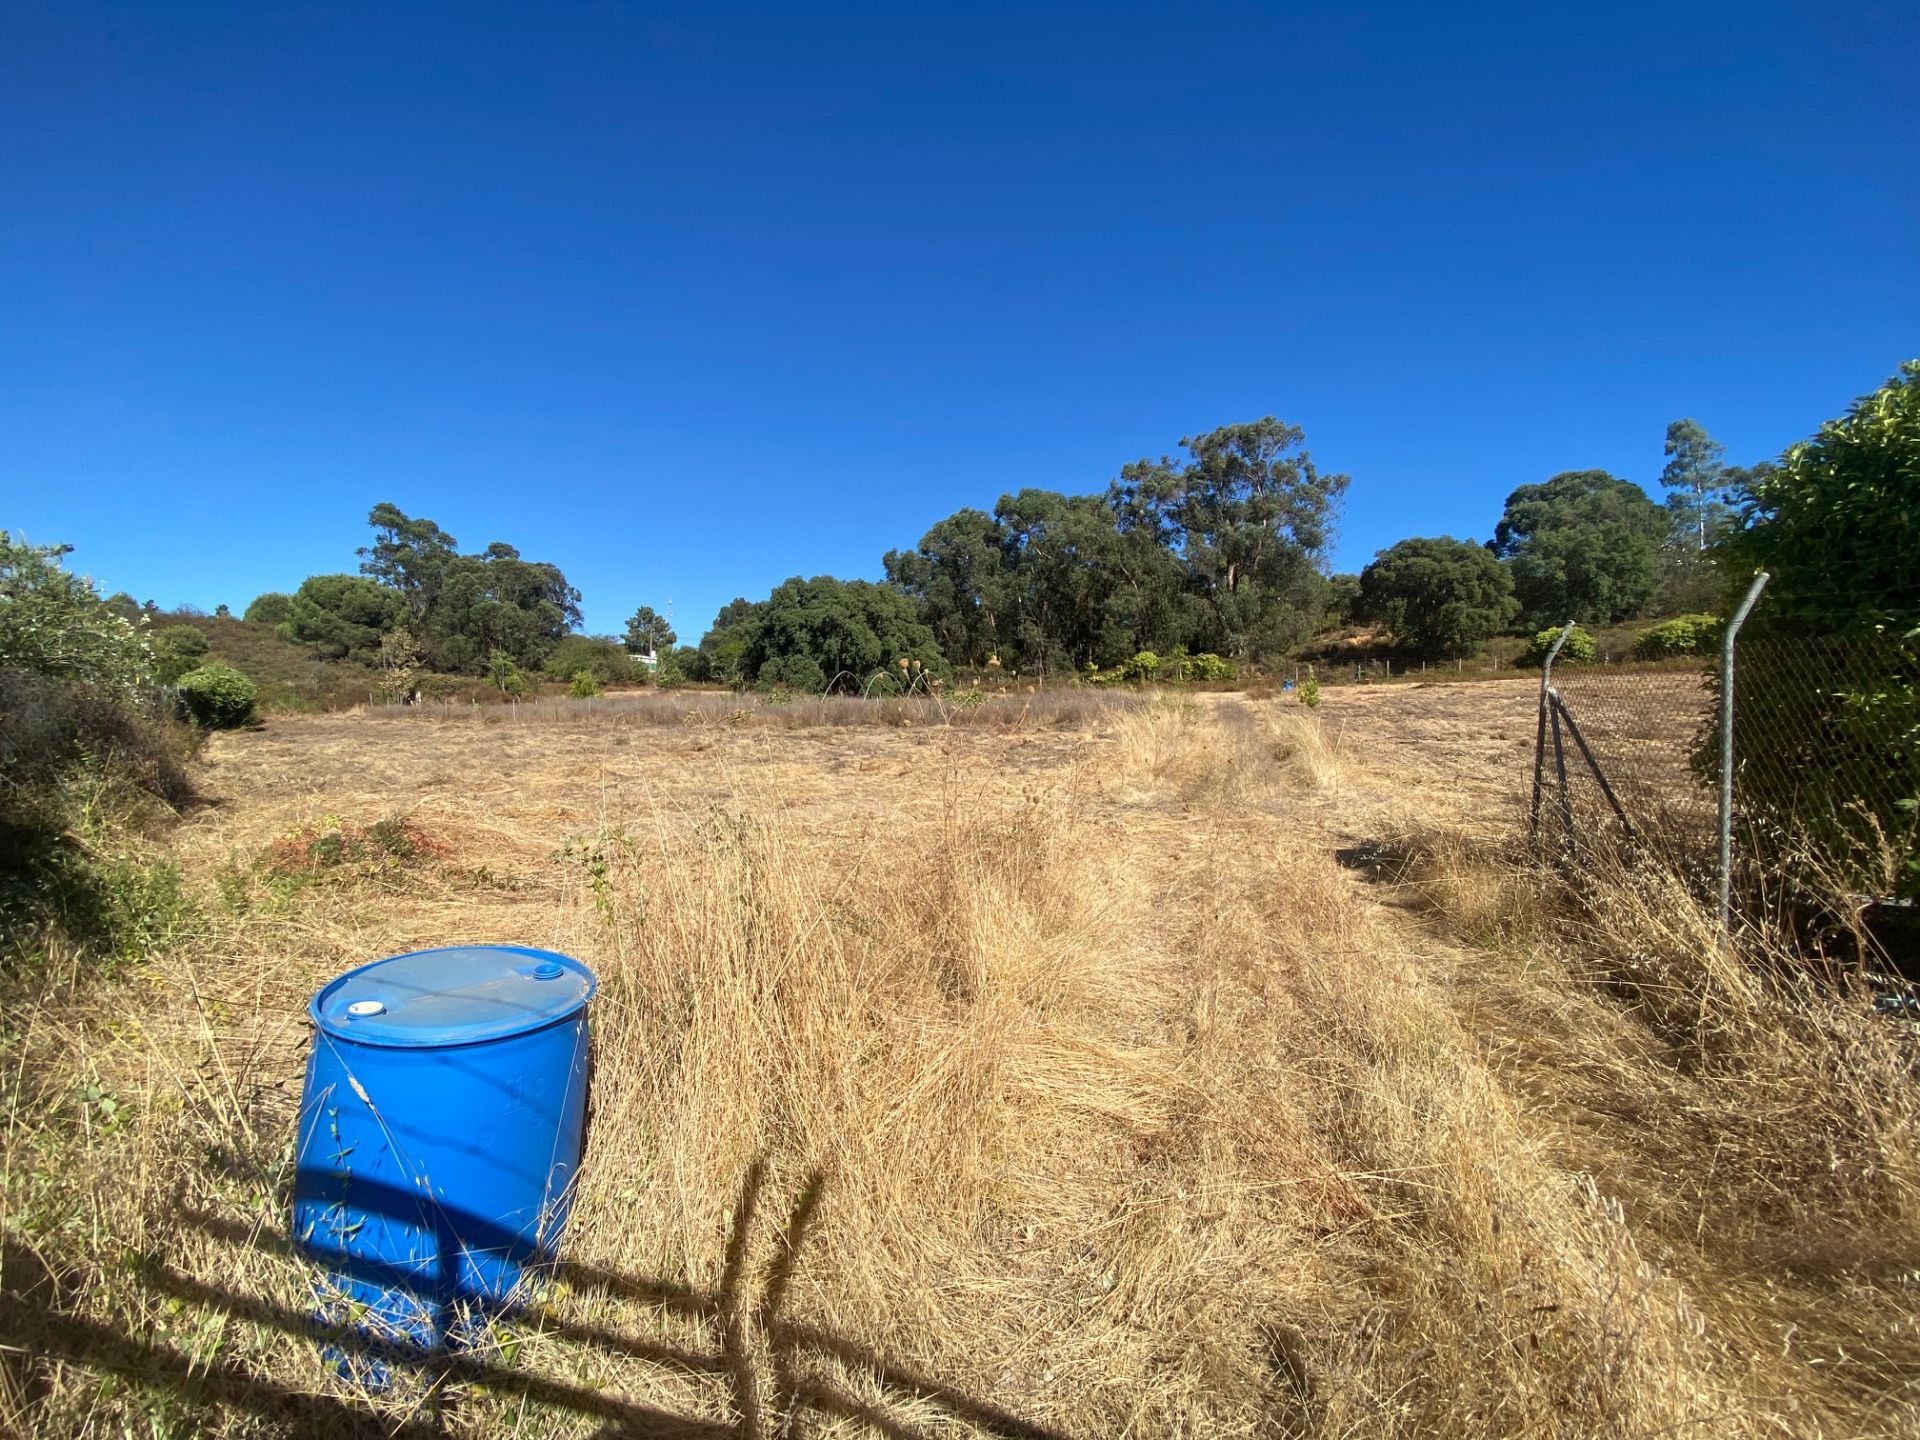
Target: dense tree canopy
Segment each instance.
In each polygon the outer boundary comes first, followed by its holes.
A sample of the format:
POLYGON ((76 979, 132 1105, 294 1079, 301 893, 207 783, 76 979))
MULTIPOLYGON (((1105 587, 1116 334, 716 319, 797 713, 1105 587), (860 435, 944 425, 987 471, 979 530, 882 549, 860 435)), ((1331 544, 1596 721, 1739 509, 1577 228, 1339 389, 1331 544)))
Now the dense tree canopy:
POLYGON ((1777 468, 1769 466, 1739 475, 1735 494, 1744 523, 1722 546, 1738 589, 1759 568, 1772 573, 1761 623, 1771 616, 1826 634, 1879 629, 1904 632, 1920 625, 1920 361, 1909 362, 1878 391, 1856 402, 1846 415, 1823 426, 1815 436, 1790 448, 1777 468))
POLYGON ((1322 606, 1324 624, 1339 626, 1355 624, 1365 618, 1366 612, 1362 595, 1361 576, 1349 573, 1337 573, 1327 577, 1322 606))
MULTIPOLYGON (((1909 362, 1884 386, 1787 452, 1777 470, 1741 477, 1737 492, 1744 525, 1722 545, 1728 579, 1743 589, 1756 569, 1767 569, 1772 579, 1741 638, 1740 701, 1733 714, 1741 809, 1808 838, 1830 864, 1862 891, 1920 899, 1920 362, 1909 362)), ((1700 758, 1708 765, 1718 757, 1709 745, 1700 758)))
POLYGON ((1490 548, 1511 563, 1514 587, 1529 625, 1567 622, 1607 623, 1645 612, 1659 582, 1658 556, 1670 528, 1667 515, 1639 486, 1599 470, 1560 473, 1542 484, 1520 486, 1509 497, 1490 548))
POLYGON ((1304 449, 1301 431, 1269 417, 1183 440, 1184 459, 1141 460, 1125 466, 1104 496, 1064 494, 1032 486, 1001 497, 992 513, 966 508, 937 523, 914 549, 885 556, 887 577, 911 596, 947 655, 958 663, 981 664, 993 657, 1016 669, 1037 670, 1117 665, 1142 650, 1168 654, 1180 648, 1248 655, 1279 653, 1309 633, 1320 620, 1326 588, 1319 571, 1345 475, 1322 475, 1304 449))
POLYGON ((1360 576, 1361 602, 1366 612, 1388 627, 1402 652, 1422 660, 1464 658, 1477 654, 1486 640, 1508 628, 1519 612, 1509 571, 1484 546, 1447 537, 1407 539, 1380 553, 1360 576))
POLYGON ((373 506, 368 519, 376 534, 374 545, 360 549, 363 573, 400 593, 415 624, 425 620, 433 608, 447 567, 457 556, 457 541, 431 520, 411 518, 388 501, 373 506))
POLYGON ((427 616, 426 635, 437 668, 479 674, 492 650, 503 650, 525 667, 543 666, 548 653, 580 621, 579 596, 556 565, 524 560, 513 546, 494 541, 479 555, 454 556, 443 568, 435 601, 427 616))
POLYGON ((1279 652, 1303 638, 1317 620, 1322 591, 1317 567, 1330 543, 1336 506, 1349 483, 1347 475, 1321 473, 1304 447, 1304 431, 1269 416, 1251 423, 1226 426, 1180 442, 1187 460, 1140 461, 1125 467, 1108 500, 1125 530, 1144 529, 1181 560, 1188 592, 1201 598, 1211 615, 1207 633, 1198 637, 1199 648, 1241 655, 1279 652))
POLYGON ((552 649, 545 659, 545 673, 555 680, 570 681, 582 673, 589 674, 599 686, 627 684, 639 678, 639 668, 624 645, 613 637, 574 634, 563 637, 552 649))
POLYGON ((1007 534, 996 516, 968 507, 933 525, 914 550, 888 552, 883 561, 888 578, 919 599, 922 614, 946 655, 958 663, 982 665, 1013 637, 1011 627, 1003 638, 1002 623, 1010 620, 1014 596, 1007 534))
POLYGON ((736 597, 720 610, 713 623, 701 639, 695 652, 694 662, 688 669, 693 678, 729 684, 749 683, 752 679, 744 670, 748 628, 757 607, 743 597, 736 597))
POLYGON ((878 673, 892 677, 901 658, 940 673, 947 666, 930 629, 920 621, 912 600, 891 585, 824 577, 788 579, 736 624, 741 642, 740 675, 748 681, 812 690, 860 690, 878 673))
POLYGON ((308 577, 290 598, 287 618, 277 627, 284 638, 312 645, 319 654, 328 658, 348 658, 371 663, 378 654, 382 633, 400 623, 405 611, 404 602, 392 589, 364 576, 344 574, 308 577))
POLYGON ((281 592, 266 592, 257 597, 248 605, 243 613, 243 618, 246 622, 277 626, 291 617, 291 597, 281 592))

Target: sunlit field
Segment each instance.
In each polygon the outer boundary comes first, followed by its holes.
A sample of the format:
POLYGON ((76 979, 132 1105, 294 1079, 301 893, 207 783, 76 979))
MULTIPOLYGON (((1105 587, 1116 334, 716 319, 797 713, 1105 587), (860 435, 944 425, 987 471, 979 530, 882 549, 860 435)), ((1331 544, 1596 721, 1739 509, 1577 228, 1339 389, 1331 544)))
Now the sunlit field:
POLYGON ((175 943, 105 979, 59 961, 13 982, 8 1007, 3 1425, 18 1435, 909 1436, 1843 1436, 1920 1434, 1920 1176, 1911 1052, 1866 999, 1734 956, 1686 895, 1651 874, 1598 876, 1578 894, 1524 862, 1517 825, 1532 740, 1533 681, 1331 691, 1317 712, 1282 696, 1061 693, 960 706, 699 696, 294 717, 211 737, 195 766, 207 801, 161 841, 183 869, 175 943), (590 1145, 561 1266, 535 1304, 465 1355, 370 1397, 344 1388, 316 1354, 303 1269, 287 1250, 292 1146, 313 989, 347 966, 401 950, 485 940, 562 949, 598 971, 590 1145))

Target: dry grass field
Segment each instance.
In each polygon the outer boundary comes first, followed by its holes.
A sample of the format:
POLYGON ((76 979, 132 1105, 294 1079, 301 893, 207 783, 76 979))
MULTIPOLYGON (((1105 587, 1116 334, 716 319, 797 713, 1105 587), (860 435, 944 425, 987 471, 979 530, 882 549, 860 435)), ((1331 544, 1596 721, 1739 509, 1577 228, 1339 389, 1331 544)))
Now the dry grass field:
POLYGON ((1330 690, 1321 710, 1234 695, 997 700, 967 715, 779 712, 716 696, 506 712, 288 717, 210 742, 199 781, 211 799, 168 836, 198 907, 190 934, 107 981, 55 967, 9 993, 0 1423, 19 1435, 910 1436, 1855 1436, 1920 1434, 1920 1141, 1911 1049, 1865 998, 1732 953, 1682 892, 1652 876, 1613 876, 1578 895, 1521 863, 1512 845, 1532 747, 1534 690, 1523 682, 1330 690), (332 1384, 313 1351, 301 1268, 285 1251, 292 1136, 314 987, 348 965, 400 950, 471 941, 518 942, 575 953, 598 971, 592 1141, 561 1270, 536 1307, 431 1379, 366 1398, 332 1384))

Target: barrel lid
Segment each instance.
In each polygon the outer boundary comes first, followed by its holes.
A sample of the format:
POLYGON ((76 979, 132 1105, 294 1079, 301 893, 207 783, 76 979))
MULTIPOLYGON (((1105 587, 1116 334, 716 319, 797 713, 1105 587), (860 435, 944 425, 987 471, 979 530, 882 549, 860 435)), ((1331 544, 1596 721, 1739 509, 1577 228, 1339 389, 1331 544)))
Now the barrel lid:
POLYGON ((375 1046, 428 1048, 472 1044, 527 1032, 567 1018, 588 1003, 598 984, 585 964, 564 954, 516 946, 472 945, 411 952, 371 962, 340 975, 315 993, 308 1010, 321 1029, 342 1039, 375 1046))

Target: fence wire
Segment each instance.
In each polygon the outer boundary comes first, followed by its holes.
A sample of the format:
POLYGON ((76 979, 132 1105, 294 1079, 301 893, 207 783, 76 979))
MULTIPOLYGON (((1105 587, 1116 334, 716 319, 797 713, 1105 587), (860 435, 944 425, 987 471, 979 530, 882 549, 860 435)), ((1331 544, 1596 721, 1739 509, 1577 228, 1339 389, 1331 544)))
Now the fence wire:
POLYGON ((1840 638, 1762 632, 1742 635, 1736 648, 1733 744, 1736 843, 1743 867, 1768 876, 1790 877, 1800 871, 1815 883, 1872 899, 1920 897, 1920 660, 1920 639, 1881 632, 1840 638))
MULTIPOLYGON (((1920 898, 1920 635, 1808 636, 1757 623, 1736 640, 1733 696, 1733 836, 1736 872, 1768 887, 1804 885, 1872 900, 1920 898)), ((1720 656, 1649 664, 1595 665, 1560 661, 1553 669, 1538 758, 1545 793, 1537 821, 1542 835, 1559 828, 1574 844, 1598 834, 1623 832, 1690 870, 1713 865, 1719 836, 1720 656)))
MULTIPOLYGON (((1556 664, 1551 681, 1563 707, 1561 750, 1567 772, 1567 803, 1578 837, 1598 830, 1629 830, 1637 840, 1677 861, 1692 863, 1711 856, 1717 830, 1717 772, 1702 766, 1703 753, 1717 710, 1711 674, 1700 660, 1646 665, 1556 664), (1618 815, 1606 795, 1608 787, 1619 804, 1618 815)), ((1549 723, 1547 765, 1556 772, 1549 723)), ((1557 787, 1557 773, 1547 776, 1557 787)))

